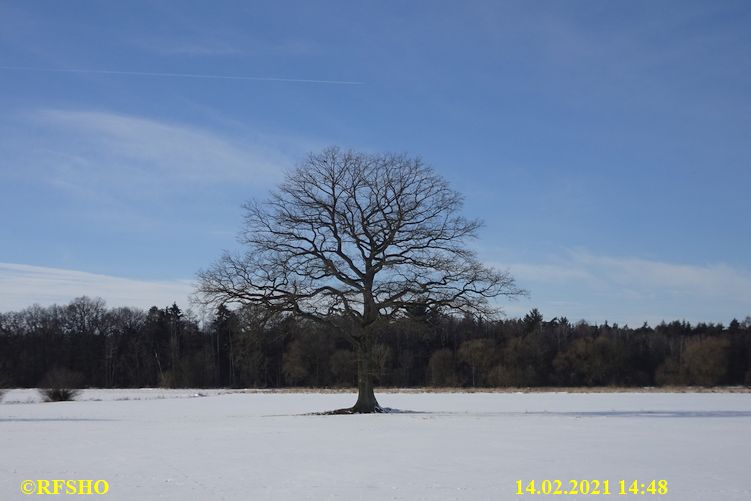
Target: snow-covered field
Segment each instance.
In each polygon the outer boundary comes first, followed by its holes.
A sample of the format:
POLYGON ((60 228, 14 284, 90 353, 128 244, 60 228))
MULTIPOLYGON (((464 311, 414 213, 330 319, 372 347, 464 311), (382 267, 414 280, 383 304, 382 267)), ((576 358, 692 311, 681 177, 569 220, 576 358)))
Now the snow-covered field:
POLYGON ((0 407, 0 500, 29 499, 19 491, 22 480, 55 479, 105 479, 110 491, 100 498, 116 500, 478 500, 658 498, 684 501, 751 500, 751 393, 597 393, 392 393, 379 395, 381 405, 410 412, 381 415, 341 416, 305 415, 352 405, 355 396, 347 393, 239 393, 198 390, 88 390, 76 402, 38 403, 32 390, 17 390, 7 393, 0 407), (568 496, 516 495, 516 480, 561 479, 565 489, 569 479, 610 479, 612 495, 568 496), (617 495, 617 485, 619 480, 668 480, 668 495, 617 495))

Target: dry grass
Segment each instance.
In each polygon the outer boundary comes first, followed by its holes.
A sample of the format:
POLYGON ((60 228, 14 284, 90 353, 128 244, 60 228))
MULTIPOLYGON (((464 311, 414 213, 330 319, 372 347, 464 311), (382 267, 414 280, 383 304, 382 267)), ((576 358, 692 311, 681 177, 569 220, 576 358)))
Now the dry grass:
MULTIPOLYGON (((467 388, 445 387, 399 388, 376 388, 376 393, 403 393, 407 394, 424 393, 751 393, 751 387, 743 386, 703 387, 693 386, 664 386, 660 387, 515 387, 493 388, 467 388)), ((247 389, 232 391, 239 393, 321 393, 328 394, 356 392, 356 388, 321 388, 301 387, 299 388, 247 389)))

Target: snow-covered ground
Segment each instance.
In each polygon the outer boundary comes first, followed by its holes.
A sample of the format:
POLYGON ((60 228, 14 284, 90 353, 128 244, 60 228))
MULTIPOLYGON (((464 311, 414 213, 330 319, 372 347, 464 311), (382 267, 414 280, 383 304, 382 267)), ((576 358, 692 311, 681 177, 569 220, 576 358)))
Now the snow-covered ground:
POLYGON ((37 403, 34 391, 18 390, 8 392, 0 405, 0 500, 29 499, 19 491, 23 479, 105 479, 110 491, 100 498, 116 500, 440 500, 607 499, 654 498, 686 501, 751 500, 751 393, 597 393, 392 393, 379 395, 381 405, 410 412, 381 415, 339 416, 306 415, 351 405, 355 395, 346 393, 244 393, 202 390, 87 390, 77 402, 37 403), (609 479, 613 492, 619 480, 647 482, 653 479, 666 479, 668 495, 553 496, 516 494, 516 480, 561 479, 565 488, 569 479, 609 479))

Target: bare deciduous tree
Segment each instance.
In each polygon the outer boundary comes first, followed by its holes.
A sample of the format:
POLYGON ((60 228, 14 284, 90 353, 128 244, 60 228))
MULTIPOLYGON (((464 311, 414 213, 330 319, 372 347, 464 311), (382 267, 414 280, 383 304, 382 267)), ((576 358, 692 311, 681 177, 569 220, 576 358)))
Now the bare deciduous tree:
POLYGON ((358 401, 348 412, 382 412, 373 392, 371 359, 376 324, 402 315, 417 315, 436 310, 491 315, 498 311, 489 298, 522 294, 510 274, 484 266, 466 245, 467 239, 475 237, 481 222, 461 217, 462 196, 450 188, 448 182, 417 158, 393 154, 364 154, 331 147, 318 154, 310 154, 298 168, 288 173, 282 184, 263 202, 246 203, 245 223, 240 238, 247 251, 241 255, 226 254, 209 269, 199 272, 198 300, 207 303, 235 303, 260 305, 272 313, 286 313, 326 324, 342 332, 351 341, 356 352, 358 379, 358 401))

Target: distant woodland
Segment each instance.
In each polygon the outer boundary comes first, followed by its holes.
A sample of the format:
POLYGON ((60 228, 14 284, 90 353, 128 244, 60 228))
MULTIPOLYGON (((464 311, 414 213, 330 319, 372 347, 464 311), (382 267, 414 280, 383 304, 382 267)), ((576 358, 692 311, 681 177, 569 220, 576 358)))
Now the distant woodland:
MULTIPOLYGON (((45 387, 51 379, 65 377, 68 385, 80 387, 228 387, 278 388, 283 387, 356 387, 356 359, 349 343, 317 324, 284 316, 265 322, 263 312, 247 307, 232 311, 222 306, 201 321, 193 313, 174 306, 144 310, 129 308, 107 308, 102 300, 81 297, 64 306, 33 306, 20 311, 0 314, 0 387, 45 387)), ((521 319, 488 320, 445 316, 437 312, 424 312, 378 326, 370 367, 378 387, 515 387, 560 386, 751 385, 751 317, 725 325, 676 321, 653 326, 630 327, 613 324, 592 325, 563 318, 546 319, 535 309, 521 319)))

